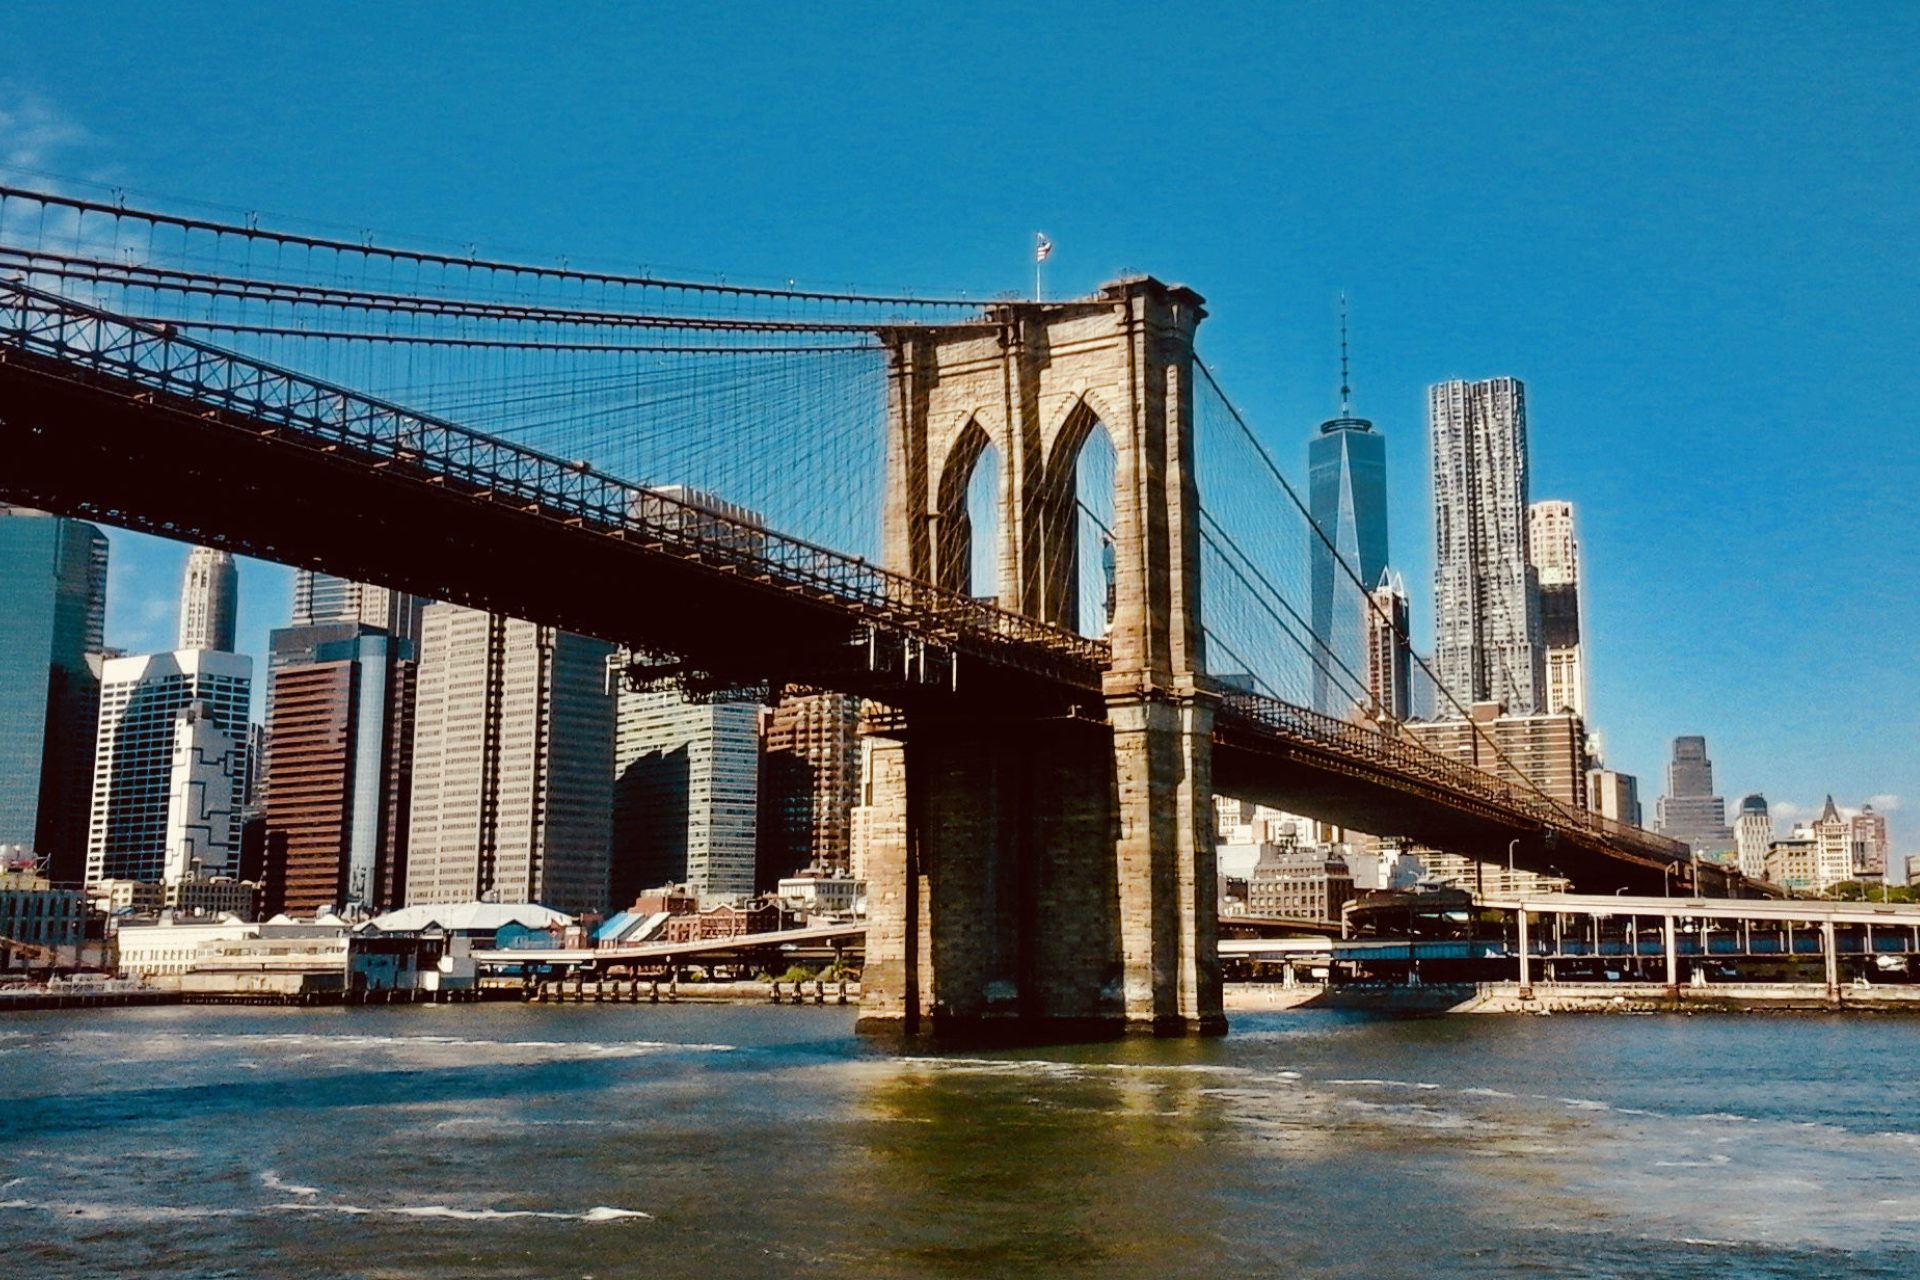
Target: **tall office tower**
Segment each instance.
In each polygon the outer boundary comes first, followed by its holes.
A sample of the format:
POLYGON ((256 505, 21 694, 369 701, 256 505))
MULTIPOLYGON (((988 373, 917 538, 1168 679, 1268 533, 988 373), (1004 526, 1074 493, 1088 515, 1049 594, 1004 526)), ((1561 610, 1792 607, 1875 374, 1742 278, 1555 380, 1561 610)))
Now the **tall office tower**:
POLYGON ((87 816, 98 713, 98 656, 103 646, 108 543, 94 525, 0 504, 0 677, 0 844, 26 846, 41 855, 43 872, 55 882, 78 881, 84 870, 87 816))
POLYGON ((765 713, 763 749, 760 762, 757 889, 772 890, 780 879, 814 863, 845 873, 850 869, 850 820, 857 793, 859 701, 847 695, 832 692, 786 697, 765 713))
POLYGON ((390 588, 357 582, 309 569, 298 569, 295 574, 293 607, 290 625, 295 628, 325 623, 359 623, 382 630, 408 647, 412 656, 417 656, 421 617, 426 602, 417 596, 390 588))
POLYGON ((189 556, 183 579, 179 611, 178 650, 203 649, 229 653, 234 652, 238 598, 238 579, 235 561, 229 552, 206 547, 194 547, 189 556))
POLYGON ((399 655, 403 644, 382 631, 349 621, 275 630, 271 637, 272 732, 275 748, 263 791, 267 844, 264 914, 314 915, 323 907, 381 910, 402 906, 407 848, 414 664, 399 655))
POLYGON ((1477 382, 1447 381, 1428 390, 1436 523, 1436 673, 1442 689, 1441 716, 1458 717, 1463 706, 1497 701, 1518 716, 1548 711, 1539 587, 1527 554, 1529 483, 1525 389, 1518 379, 1506 377, 1477 382))
POLYGON ((445 604, 433 604, 423 612, 417 683, 406 879, 408 904, 473 901, 537 902, 568 912, 603 911, 607 903, 614 707, 604 685, 610 646, 549 627, 445 604))
POLYGON ((1468 719, 1409 725, 1410 734, 1431 750, 1513 782, 1525 784, 1566 805, 1586 809, 1589 766, 1584 725, 1571 713, 1520 716, 1502 714, 1498 704, 1483 703, 1472 706, 1468 719))
POLYGON ((1831 886, 1854 878, 1856 861, 1851 823, 1839 813, 1832 797, 1828 794, 1821 817, 1810 828, 1813 844, 1815 888, 1823 891, 1831 886))
POLYGON ((1317 643, 1313 690, 1314 707, 1325 714, 1344 716, 1358 699, 1354 684, 1367 678, 1368 591, 1380 581, 1388 562, 1385 441, 1369 421, 1351 415, 1344 304, 1342 309, 1340 415, 1323 423, 1308 445, 1310 514, 1322 537, 1310 537, 1312 633, 1317 643))
POLYGON ((168 885, 234 869, 237 864, 244 783, 236 787, 235 778, 244 778, 244 741, 223 729, 205 702, 194 702, 177 713, 167 785, 166 827, 160 880, 168 885))
POLYGON ((1587 789, 1591 811, 1607 819, 1637 827, 1642 825, 1642 807, 1639 799, 1637 778, 1633 775, 1602 768, 1589 769, 1587 789))
POLYGON ((1766 800, 1761 794, 1748 794, 1740 803, 1734 826, 1735 845, 1738 868, 1742 875, 1757 879, 1765 879, 1767 851, 1776 836, 1766 800))
POLYGON ((627 902, 642 889, 683 882, 704 902, 752 894, 756 887, 759 727, 759 707, 745 703, 691 703, 676 689, 633 690, 622 686, 618 694, 618 725, 615 754, 614 849, 614 900, 627 902))
POLYGON ((1720 852, 1734 848, 1734 833, 1726 823, 1723 798, 1713 793, 1712 765, 1706 754, 1705 737, 1688 735, 1674 738, 1672 759, 1669 765, 1667 792, 1656 804, 1656 825, 1659 832, 1688 844, 1695 853, 1720 852))
POLYGON ((1400 575, 1387 569, 1370 595, 1366 619, 1366 674, 1369 696, 1376 711, 1396 722, 1405 723, 1412 714, 1412 657, 1409 636, 1410 605, 1400 575))
POLYGON ((1851 836, 1855 849, 1855 871, 1862 877, 1884 878, 1889 870, 1889 844, 1887 822, 1884 815, 1876 812, 1870 803, 1850 819, 1851 836))
POLYGON ((1529 554, 1538 580, 1541 608, 1542 640, 1545 647, 1546 709, 1552 711, 1569 710, 1585 719, 1589 715, 1582 620, 1582 579, 1572 502, 1551 500, 1533 503, 1529 509, 1529 554))
MULTIPOLYGON (((204 705, 207 721, 240 747, 227 754, 228 811, 239 811, 244 800, 245 756, 253 664, 249 657, 209 648, 107 659, 102 665, 102 681, 85 870, 88 884, 111 878, 160 883, 166 868, 170 792, 180 712, 198 704, 204 705)), ((239 831, 234 823, 222 845, 208 844, 202 868, 209 874, 229 870, 237 859, 239 831)))

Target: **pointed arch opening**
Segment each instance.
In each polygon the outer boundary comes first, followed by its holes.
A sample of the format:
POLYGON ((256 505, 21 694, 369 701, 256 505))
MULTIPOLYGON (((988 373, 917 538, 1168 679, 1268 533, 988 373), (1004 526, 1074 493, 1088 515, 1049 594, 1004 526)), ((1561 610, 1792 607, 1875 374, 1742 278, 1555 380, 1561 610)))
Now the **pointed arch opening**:
POLYGON ((1042 559, 1044 578, 1040 594, 1043 617, 1094 639, 1106 636, 1111 628, 1116 608, 1115 553, 1114 538, 1117 454, 1108 427, 1083 399, 1071 412, 1054 444, 1048 465, 1044 521, 1046 532, 1042 559))
POLYGON ((1003 518, 1002 463, 1000 451, 976 420, 970 420, 955 442, 942 469, 938 497, 938 516, 934 555, 936 579, 940 586, 977 598, 998 599, 1003 518))

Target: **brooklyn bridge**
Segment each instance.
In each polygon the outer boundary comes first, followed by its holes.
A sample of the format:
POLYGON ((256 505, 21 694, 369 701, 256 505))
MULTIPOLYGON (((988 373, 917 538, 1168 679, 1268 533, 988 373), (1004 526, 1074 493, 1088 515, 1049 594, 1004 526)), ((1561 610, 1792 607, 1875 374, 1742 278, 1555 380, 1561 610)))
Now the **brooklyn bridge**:
POLYGON ((1212 802, 1217 794, 1561 877, 1587 893, 1741 892, 1737 875, 1687 861, 1685 846, 1567 804, 1531 786, 1518 766, 1485 773, 1428 750, 1401 729, 1305 621, 1308 552, 1325 535, 1196 348, 1205 303, 1193 290, 1133 275, 1072 301, 918 296, 728 283, 421 250, 0 187, 0 499, 385 585, 597 636, 632 653, 628 679, 674 685, 697 697, 831 689, 864 699, 874 801, 863 1026, 909 1032, 979 1021, 1199 1033, 1221 1029, 1212 802), (1345 715, 1305 709, 1315 681, 1342 691, 1345 715))

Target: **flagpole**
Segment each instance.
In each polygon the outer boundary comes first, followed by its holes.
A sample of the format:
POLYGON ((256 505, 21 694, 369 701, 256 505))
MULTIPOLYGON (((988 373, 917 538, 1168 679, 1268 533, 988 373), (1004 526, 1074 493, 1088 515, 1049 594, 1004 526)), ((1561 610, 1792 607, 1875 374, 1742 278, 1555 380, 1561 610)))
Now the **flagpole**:
POLYGON ((1044 237, 1042 233, 1036 233, 1036 238, 1034 252, 1034 300, 1037 302, 1042 300, 1042 268, 1043 258, 1038 248, 1044 237))

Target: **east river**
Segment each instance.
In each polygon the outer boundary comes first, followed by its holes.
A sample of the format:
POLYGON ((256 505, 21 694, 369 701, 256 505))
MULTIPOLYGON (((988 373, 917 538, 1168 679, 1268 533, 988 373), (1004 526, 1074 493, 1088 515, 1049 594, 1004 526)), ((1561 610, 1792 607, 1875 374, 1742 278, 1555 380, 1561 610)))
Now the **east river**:
POLYGON ((1920 1276, 1920 1019, 1735 1017, 1458 1018, 1395 1022, 1323 1012, 1240 1014, 1226 1040, 912 1056, 884 1053, 852 1036, 849 1010, 710 1006, 527 1007, 498 1005, 302 1011, 179 1007, 15 1015, 0 1023, 0 1271, 8 1276, 455 1277, 951 1277, 1920 1276))

